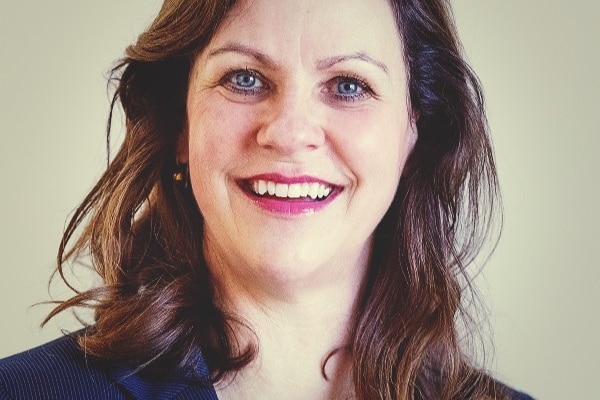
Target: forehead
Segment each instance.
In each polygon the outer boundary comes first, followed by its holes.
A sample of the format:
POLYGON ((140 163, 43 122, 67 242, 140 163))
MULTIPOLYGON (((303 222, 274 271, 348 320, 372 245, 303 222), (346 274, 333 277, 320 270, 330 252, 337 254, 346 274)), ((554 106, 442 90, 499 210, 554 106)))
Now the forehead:
POLYGON ((215 48, 232 42, 251 45, 268 53, 282 56, 298 53, 303 57, 310 56, 316 58, 351 52, 365 52, 380 59, 401 57, 401 44, 395 19, 388 0, 241 0, 230 12, 217 31, 208 47, 215 48))

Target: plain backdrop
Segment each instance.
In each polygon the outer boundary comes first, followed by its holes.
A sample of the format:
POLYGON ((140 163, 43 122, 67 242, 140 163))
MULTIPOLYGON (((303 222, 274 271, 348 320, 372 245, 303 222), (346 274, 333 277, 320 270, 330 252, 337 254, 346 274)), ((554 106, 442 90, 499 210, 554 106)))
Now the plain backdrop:
MULTIPOLYGON (((501 379, 542 399, 598 399, 596 384, 600 358, 599 283, 600 214, 599 129, 598 125, 600 82, 599 74, 600 2, 593 0, 452 0, 467 56, 484 86, 505 205, 504 234, 480 284, 491 312, 496 354, 491 366, 501 379)), ((1 258, 0 293, 0 358, 60 336, 60 328, 77 329, 73 316, 64 315, 41 330, 38 325, 51 307, 31 305, 49 299, 48 280, 53 270, 55 254, 66 220, 105 167, 104 127, 108 106, 105 74, 159 8, 159 0, 48 1, 0 0, 0 250, 1 258)), ((51 287, 53 298, 64 298, 69 292, 59 284, 51 287)), ((82 285, 91 278, 83 276, 82 285)))

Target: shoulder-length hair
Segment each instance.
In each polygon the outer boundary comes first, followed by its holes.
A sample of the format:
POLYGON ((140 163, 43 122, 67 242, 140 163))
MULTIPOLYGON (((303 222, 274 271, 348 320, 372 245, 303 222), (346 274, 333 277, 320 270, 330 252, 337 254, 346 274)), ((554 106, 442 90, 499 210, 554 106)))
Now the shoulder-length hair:
MULTIPOLYGON (((53 310, 47 319, 71 307, 86 306, 95 309, 95 321, 80 342, 86 353, 103 359, 130 363, 141 370, 154 371, 191 367, 200 348, 215 381, 246 366, 255 357, 255 346, 242 347, 235 339, 237 320, 216 305, 209 272, 202 253, 203 220, 190 189, 175 183, 177 139, 186 125, 186 97, 190 69, 196 55, 204 49, 236 0, 166 0, 153 23, 128 50, 113 72, 116 85, 111 111, 120 102, 126 118, 126 134, 122 146, 102 176, 70 220, 59 248, 57 270, 64 279, 63 264, 89 251, 93 267, 103 280, 103 286, 79 293, 53 310)), ((502 389, 471 362, 463 346, 456 320, 470 318, 463 299, 472 297, 472 280, 467 269, 488 235, 498 203, 497 181, 480 84, 462 56, 449 5, 445 0, 392 0, 392 4, 408 69, 410 103, 417 118, 418 140, 406 166, 393 203, 376 230, 373 255, 347 348, 352 357, 354 386, 357 399, 464 399, 503 396, 502 389)))

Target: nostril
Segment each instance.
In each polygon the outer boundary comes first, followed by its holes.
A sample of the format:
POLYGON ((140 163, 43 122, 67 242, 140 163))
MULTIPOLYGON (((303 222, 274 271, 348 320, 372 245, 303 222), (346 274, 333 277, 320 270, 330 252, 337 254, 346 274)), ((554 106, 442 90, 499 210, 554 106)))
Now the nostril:
POLYGON ((257 141, 259 145, 271 150, 276 150, 286 153, 298 151, 315 150, 324 144, 324 130, 316 124, 312 124, 307 121, 291 121, 276 121, 263 127, 257 134, 257 141))

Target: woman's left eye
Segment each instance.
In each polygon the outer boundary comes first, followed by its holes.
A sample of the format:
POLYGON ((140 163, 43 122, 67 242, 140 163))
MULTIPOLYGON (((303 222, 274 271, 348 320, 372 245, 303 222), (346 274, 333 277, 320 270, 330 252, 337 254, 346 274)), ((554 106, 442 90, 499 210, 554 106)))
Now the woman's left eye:
POLYGON ((356 77, 344 76, 340 76, 332 79, 326 83, 325 92, 331 96, 336 100, 347 101, 354 101, 366 99, 373 96, 373 92, 366 82, 356 77))

